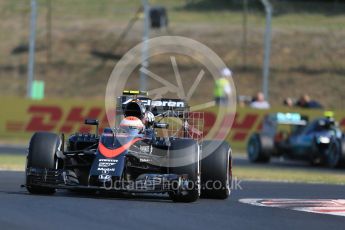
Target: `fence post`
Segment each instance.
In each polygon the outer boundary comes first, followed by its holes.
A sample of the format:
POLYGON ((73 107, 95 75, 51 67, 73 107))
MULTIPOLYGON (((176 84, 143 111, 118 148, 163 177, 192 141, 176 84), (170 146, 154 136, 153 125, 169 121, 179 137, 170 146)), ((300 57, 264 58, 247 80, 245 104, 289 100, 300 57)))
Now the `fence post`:
POLYGON ((247 37, 248 19, 247 21, 248 15, 248 0, 243 0, 243 10, 242 27, 243 33, 242 50, 242 54, 243 62, 242 64, 244 69, 246 70, 247 68, 247 37))
POLYGON ((35 46, 36 28, 37 8, 37 4, 36 0, 31 0, 31 13, 30 28, 29 47, 29 51, 28 70, 27 89, 27 97, 31 99, 32 93, 32 86, 34 78, 34 74, 35 56, 35 46))
POLYGON ((46 34, 47 52, 47 57, 46 55, 47 63, 50 64, 51 64, 52 50, 52 14, 52 0, 47 0, 47 6, 46 23, 46 34))
POLYGON ((261 0, 261 1, 265 8, 266 18, 266 22, 264 40, 264 53, 263 74, 263 92, 266 99, 267 101, 269 98, 269 84, 270 64, 270 60, 271 40, 271 31, 272 11, 272 6, 269 0, 261 0))
MULTIPOLYGON (((150 28, 149 15, 150 6, 149 5, 148 0, 142 0, 143 9, 144 13, 144 28, 142 40, 143 43, 142 48, 141 67, 145 69, 147 69, 149 64, 147 59, 148 57, 148 48, 147 41, 149 38, 149 32, 150 28)), ((144 91, 147 90, 147 78, 146 74, 141 71, 140 74, 140 90, 144 91)))

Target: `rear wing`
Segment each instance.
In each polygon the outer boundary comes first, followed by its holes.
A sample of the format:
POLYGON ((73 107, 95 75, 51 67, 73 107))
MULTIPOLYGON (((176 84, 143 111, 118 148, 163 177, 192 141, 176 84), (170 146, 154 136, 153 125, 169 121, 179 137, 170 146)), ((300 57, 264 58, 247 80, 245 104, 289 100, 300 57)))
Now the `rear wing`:
POLYGON ((261 131, 267 135, 274 136, 276 133, 279 125, 281 125, 300 126, 298 127, 304 126, 308 124, 308 117, 300 114, 298 113, 285 113, 280 112, 276 113, 272 113, 265 116, 263 124, 262 129, 261 131))
POLYGON ((268 118, 271 121, 275 122, 276 124, 295 125, 307 125, 308 121, 308 117, 304 115, 302 115, 298 113, 285 113, 277 112, 279 113, 274 113, 269 115, 268 118))
POLYGON ((146 111, 150 111, 156 116, 162 115, 163 116, 173 116, 173 112, 184 112, 189 111, 189 107, 186 101, 179 99, 173 99, 165 98, 157 99, 153 100, 147 97, 147 93, 143 91, 124 91, 122 96, 117 98, 117 102, 116 115, 122 115, 128 103, 135 101, 145 108, 146 111))

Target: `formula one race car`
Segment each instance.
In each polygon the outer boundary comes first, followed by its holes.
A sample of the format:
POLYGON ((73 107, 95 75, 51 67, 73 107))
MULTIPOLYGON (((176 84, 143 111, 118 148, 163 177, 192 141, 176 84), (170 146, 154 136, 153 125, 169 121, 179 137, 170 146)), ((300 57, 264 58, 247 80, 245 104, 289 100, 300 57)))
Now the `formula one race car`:
POLYGON ((331 167, 337 167, 343 165, 345 158, 345 140, 341 131, 337 123, 332 116, 332 112, 327 112, 324 117, 316 119, 309 123, 307 117, 297 113, 276 113, 267 115, 264 120, 262 131, 259 133, 254 133, 250 138, 247 145, 247 149, 248 157, 251 162, 268 162, 271 156, 283 156, 290 159, 304 160, 309 161, 312 165, 324 163, 331 167))
POLYGON ((67 189, 71 191, 79 191, 127 193, 167 193, 174 202, 192 202, 197 200, 199 196, 207 198, 224 199, 228 197, 230 193, 232 159, 230 146, 225 142, 203 140, 203 112, 190 112, 187 103, 181 100, 171 99, 152 100, 146 97, 145 93, 140 91, 125 91, 117 100, 115 128, 105 128, 102 134, 98 136, 98 121, 93 119, 86 119, 85 124, 96 126, 96 133, 77 133, 68 137, 65 148, 64 134, 59 135, 45 132, 36 132, 31 139, 27 157, 26 176, 26 187, 29 192, 35 194, 52 194, 58 189, 67 189))

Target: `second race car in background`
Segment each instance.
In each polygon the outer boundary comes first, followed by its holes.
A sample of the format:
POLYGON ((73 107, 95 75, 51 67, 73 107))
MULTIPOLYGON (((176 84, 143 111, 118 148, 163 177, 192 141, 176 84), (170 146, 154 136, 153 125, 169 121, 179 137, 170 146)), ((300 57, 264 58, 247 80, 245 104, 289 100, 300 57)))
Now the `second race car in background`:
POLYGON ((291 159, 309 161, 312 165, 321 164, 325 164, 331 167, 338 167, 343 165, 345 160, 345 139, 337 123, 332 116, 332 114, 325 114, 326 117, 318 118, 308 123, 308 117, 295 113, 272 113, 265 117, 262 129, 260 133, 254 133, 250 138, 247 145, 247 149, 248 157, 251 162, 269 162, 271 157, 283 157, 291 159))

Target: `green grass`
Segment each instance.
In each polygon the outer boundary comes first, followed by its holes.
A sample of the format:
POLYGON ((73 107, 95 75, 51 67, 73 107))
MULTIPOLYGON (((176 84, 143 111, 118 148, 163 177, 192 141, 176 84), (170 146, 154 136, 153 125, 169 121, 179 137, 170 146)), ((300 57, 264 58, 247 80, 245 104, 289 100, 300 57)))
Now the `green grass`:
POLYGON ((283 181, 290 182, 313 183, 338 184, 345 184, 345 171, 333 170, 315 170, 311 168, 302 169, 290 168, 291 169, 283 168, 272 168, 265 166, 254 166, 235 166, 233 170, 233 175, 239 179, 244 180, 254 180, 283 181))
POLYGON ((25 167, 26 157, 22 155, 4 154, 0 154, 0 170, 8 170, 23 171, 25 167))

